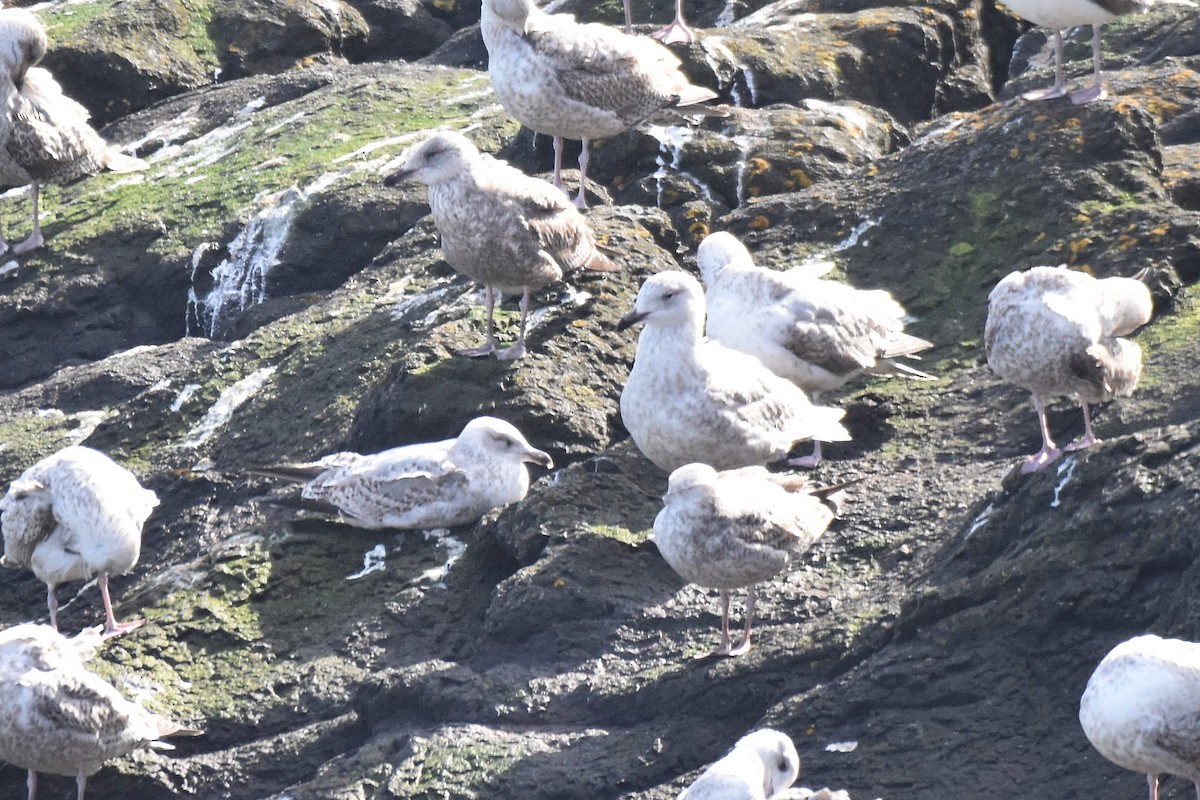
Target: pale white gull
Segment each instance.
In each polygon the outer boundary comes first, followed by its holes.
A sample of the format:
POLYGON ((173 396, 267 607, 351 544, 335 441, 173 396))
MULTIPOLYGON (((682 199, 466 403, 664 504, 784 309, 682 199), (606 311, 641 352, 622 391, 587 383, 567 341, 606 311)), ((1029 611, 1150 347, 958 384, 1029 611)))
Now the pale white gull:
POLYGON ((687 273, 667 270, 647 279, 639 291, 634 310, 619 322, 619 330, 643 322, 634 364, 620 398, 622 421, 643 454, 662 470, 669 471, 696 461, 722 470, 784 460, 795 443, 806 440, 845 441, 851 437, 840 422, 843 410, 813 405, 801 388, 769 371, 758 359, 704 338, 704 295, 699 281, 687 273))
POLYGON ((113 636, 144 625, 145 619, 122 623, 116 621, 109 591, 109 576, 127 573, 139 559, 143 525, 159 502, 154 492, 142 487, 134 475, 101 452, 84 446, 69 446, 37 462, 12 483, 0 503, 0 524, 3 528, 4 552, 0 565, 30 568, 48 587, 47 594, 51 626, 57 626, 56 588, 59 583, 97 578, 105 610, 105 633, 113 636))
POLYGON ((554 463, 548 454, 532 447, 515 427, 505 421, 485 416, 471 420, 456 439, 402 446, 371 455, 342 452, 330 455, 315 462, 258 468, 250 471, 305 483, 301 494, 306 506, 339 513, 348 524, 367 529, 429 529, 450 527, 475 522, 492 509, 522 500, 529 488, 528 462, 552 468, 554 463))
MULTIPOLYGON (((722 344, 757 357, 770 370, 803 388, 815 403, 823 392, 836 389, 863 373, 933 379, 928 375, 893 359, 915 354, 933 346, 931 342, 903 333, 905 311, 885 290, 860 290, 840 282, 823 279, 811 269, 795 269, 783 272, 756 266, 747 248, 729 232, 718 232, 705 237, 698 249, 699 268, 706 287, 707 335, 722 344)), ((812 455, 792 461, 797 466, 814 466, 821 461, 820 443, 816 441, 812 455)))
POLYGON ((1118 277, 1099 279, 1064 267, 1039 267, 1006 275, 990 293, 985 333, 985 344, 989 366, 1000 378, 1032 392, 1044 446, 1021 466, 1022 472, 1037 471, 1062 455, 1049 433, 1044 404, 1047 397, 1075 395, 1083 405, 1084 437, 1064 448, 1073 452, 1099 442, 1093 432, 1089 405, 1132 394, 1141 375, 1141 348, 1134 342, 1123 338, 1150 320, 1153 301, 1146 286, 1137 279, 1118 277))
POLYGON ((481 356, 493 353, 501 360, 520 358, 526 353, 525 334, 531 291, 562 279, 564 273, 582 268, 609 273, 620 268, 597 248, 586 219, 561 191, 479 151, 466 137, 454 132, 440 132, 411 150, 406 156, 403 167, 387 179, 388 183, 414 179, 428 185, 430 206, 439 232, 444 258, 454 269, 484 285, 487 316, 487 339, 483 346, 459 352, 464 355, 481 356), (521 319, 518 341, 509 348, 497 351, 494 333, 494 308, 500 294, 521 292, 521 319))
POLYGON ((1093 85, 1068 94, 1073 103, 1081 104, 1102 98, 1106 95, 1100 78, 1101 61, 1100 29, 1102 25, 1124 15, 1146 11, 1158 1, 1195 7, 1195 3, 1190 0, 1004 0, 1004 5, 1021 17, 1038 25, 1052 28, 1055 56, 1055 83, 1047 89, 1028 92, 1023 95, 1026 99, 1037 100, 1061 97, 1066 94, 1063 70, 1063 47, 1062 30, 1089 24, 1092 28, 1093 72, 1093 85))
POLYGON ((779 795, 790 787, 799 774, 800 760, 791 738, 779 731, 771 729, 760 729, 741 737, 728 754, 708 767, 696 781, 679 795, 678 800, 768 800, 779 795))
POLYGON ((1179 775, 1193 782, 1198 800, 1200 796, 1200 644, 1176 639, 1164 639, 1154 635, 1142 635, 1120 643, 1110 651, 1095 669, 1081 698, 1079 718, 1086 736, 1100 754, 1121 767, 1148 775, 1149 800, 1158 800, 1159 773, 1179 775))
MULTIPOLYGON (((143 160, 122 154, 103 140, 88 122, 89 114, 83 106, 67 97, 49 72, 35 66, 45 54, 47 46, 46 33, 36 16, 20 9, 0 9, 0 185, 13 186, 32 185, 33 229, 29 237, 13 247, 14 252, 22 253, 39 247, 44 241, 40 226, 39 201, 41 183, 65 184, 104 170, 127 172, 145 169, 148 165, 143 160)), ((7 243, 0 234, 0 253, 7 249, 7 243)))
POLYGON ((680 69, 680 61, 666 47, 648 38, 632 36, 596 23, 581 24, 568 15, 544 13, 530 0, 482 0, 481 32, 489 54, 489 74, 495 94, 509 113, 532 130, 553 137, 555 152, 554 184, 562 189, 561 169, 563 138, 581 140, 579 206, 586 206, 587 171, 590 140, 618 135, 639 125, 665 109, 693 106, 716 98, 714 91, 691 85, 680 69))
POLYGON ((718 472, 708 465, 696 463, 681 467, 671 474, 663 508, 654 520, 654 542, 670 566, 688 582, 719 590, 722 614, 720 647, 713 654, 736 656, 749 651, 755 598, 755 584, 768 580, 787 568, 793 558, 807 551, 821 537, 834 517, 833 510, 815 495, 803 476, 771 473, 761 466, 718 472), (744 634, 739 645, 732 647, 729 627, 729 590, 748 588, 744 634))
POLYGON ((87 777, 99 770, 105 761, 143 748, 174 749, 161 738, 174 735, 200 735, 202 731, 180 725, 124 698, 114 687, 83 666, 91 658, 102 638, 98 627, 84 631, 70 640, 48 626, 26 623, 0 632, 0 759, 28 771, 28 800, 35 800, 38 772, 76 777, 78 800, 84 800, 87 777))

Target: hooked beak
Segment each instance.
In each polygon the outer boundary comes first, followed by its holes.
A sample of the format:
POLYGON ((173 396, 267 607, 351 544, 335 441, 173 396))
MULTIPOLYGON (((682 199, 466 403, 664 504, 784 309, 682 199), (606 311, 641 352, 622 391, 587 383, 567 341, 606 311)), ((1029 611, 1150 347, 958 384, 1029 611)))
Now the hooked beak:
POLYGON ((403 183, 408 182, 411 178, 415 171, 405 168, 401 169, 384 179, 383 184, 390 187, 403 183))
POLYGON ((525 454, 523 460, 527 463, 539 464, 547 469, 552 469, 554 465, 552 458, 549 454, 540 450, 532 449, 525 454))
POLYGON ((620 319, 617 325, 617 330, 622 331, 643 320, 651 313, 649 312, 638 312, 634 311, 626 315, 620 319))

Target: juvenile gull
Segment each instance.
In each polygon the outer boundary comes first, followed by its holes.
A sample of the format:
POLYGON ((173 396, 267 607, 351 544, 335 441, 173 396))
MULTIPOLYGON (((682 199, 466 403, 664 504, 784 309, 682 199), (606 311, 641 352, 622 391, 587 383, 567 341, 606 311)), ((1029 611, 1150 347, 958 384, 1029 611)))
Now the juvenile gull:
POLYGON ((341 514, 348 524, 367 529, 425 529, 444 528, 475 522, 492 509, 524 499, 530 482, 525 463, 534 463, 550 468, 554 465, 548 454, 532 447, 512 424, 486 415, 470 421, 456 439, 402 446, 367 456, 343 451, 310 463, 258 468, 251 471, 305 483, 300 496, 314 505, 341 514))
POLYGON ((1093 433, 1089 405, 1132 394, 1141 374, 1141 348, 1134 342, 1123 338, 1150 320, 1153 301, 1146 286, 1136 279, 1119 277, 1099 279, 1064 267, 1039 267, 1006 275, 990 293, 984 341, 990 368, 1000 377, 1032 392, 1044 446, 1021 466, 1024 474, 1041 469, 1062 455, 1049 433, 1044 404, 1048 397, 1074 394, 1082 404, 1084 419, 1084 436, 1063 449, 1075 451, 1099 442, 1093 433))
POLYGON ((70 640, 48 626, 26 623, 0 632, 0 759, 28 771, 28 800, 35 800, 38 772, 76 777, 78 800, 84 800, 87 777, 99 770, 105 761, 143 748, 174 749, 161 738, 174 735, 200 735, 203 731, 189 728, 155 714, 124 698, 116 689, 84 666, 102 639, 98 627, 86 630, 70 640))
MULTIPOLYGON (((894 360, 933 347, 931 342, 903 333, 905 310, 884 290, 862 290, 798 269, 782 272, 756 266, 746 247, 730 233, 718 232, 705 237, 698 249, 699 268, 706 287, 707 331, 709 338, 758 358, 770 370, 798 385, 816 402, 823 392, 836 389, 863 373, 930 379, 933 377, 894 360)), ((820 442, 816 442, 812 455, 791 462, 798 466, 814 466, 821 461, 820 442)))
POLYGON ((1066 93, 1063 70, 1063 48, 1062 29, 1089 24, 1092 28, 1093 69, 1094 78, 1092 86, 1068 94, 1074 104, 1081 104, 1102 98, 1106 95, 1101 80, 1101 56, 1100 29, 1102 25, 1124 15, 1147 10, 1158 1, 1195 7, 1195 3, 1190 0, 1004 0, 1004 4, 1019 16, 1036 24, 1052 29, 1055 54, 1055 84, 1047 89, 1028 92, 1023 95, 1026 99, 1037 100, 1061 97, 1066 93))
POLYGON ((1109 652, 1093 672, 1081 699, 1079 718, 1086 736, 1101 755, 1121 767, 1148 775, 1149 800, 1157 800, 1160 772, 1182 776, 1195 783, 1196 797, 1200 800, 1200 644, 1176 639, 1164 639, 1154 635, 1142 635, 1120 643, 1109 652))
POLYGON ((799 775, 800 759, 792 741, 785 733, 771 729, 761 729, 742 736, 728 754, 707 768, 697 780, 680 794, 678 800, 768 800, 787 790, 799 775))
POLYGON ((794 444, 802 440, 846 441, 850 435, 840 423, 843 410, 812 405, 802 389, 769 371, 758 359, 702 337, 705 318, 703 291, 698 280, 681 271, 665 271, 646 279, 638 294, 635 309, 618 323, 619 330, 643 321, 634 364, 620 398, 622 421, 643 454, 661 469, 669 472, 692 462, 706 463, 720 470, 784 460, 794 444))
POLYGON ((440 132, 414 148, 407 156, 403 167, 386 180, 390 183, 414 179, 429 186, 429 202, 441 239, 443 255, 452 268, 484 285, 487 314, 487 339, 482 347, 459 351, 462 355, 481 356, 493 353, 501 360, 520 358, 526 353, 525 334, 531 291, 561 279, 564 273, 580 268, 608 272, 621 269, 597 248, 586 220, 561 191, 479 151, 466 137, 454 132, 440 132), (494 307, 500 294, 522 292, 520 332, 516 345, 497 351, 494 333, 494 307))
POLYGON ((717 98, 714 91, 691 85, 680 69, 680 61, 665 47, 649 38, 632 36, 596 23, 579 24, 572 16, 544 13, 529 0, 482 0, 481 32, 489 54, 489 73, 494 92, 509 114, 534 131, 552 136, 555 150, 554 184, 563 189, 561 173, 563 138, 581 139, 579 206, 585 207, 590 140, 620 134, 639 125, 664 109, 692 106, 717 98))
POLYGON ((101 452, 84 446, 69 446, 37 462, 12 483, 0 503, 0 524, 3 528, 4 552, 0 565, 29 568, 46 584, 51 627, 57 627, 56 586, 62 582, 87 580, 96 575, 104 606, 106 635, 117 635, 144 625, 145 619, 122 623, 116 622, 109 591, 109 575, 126 573, 138 562, 143 526, 158 502, 155 493, 142 487, 134 475, 101 452))
POLYGON ((756 584, 771 578, 786 568, 794 557, 806 552, 822 535, 834 517, 833 510, 815 496, 803 477, 785 474, 772 474, 762 467, 748 467, 720 472, 705 464, 696 463, 680 467, 671 474, 663 508, 654 520, 654 541, 668 564, 685 580, 703 587, 719 589, 722 613, 721 644, 714 654, 736 656, 749 650, 756 584), (743 586, 748 589, 744 635, 738 647, 731 647, 729 624, 729 591, 743 586))
MULTIPOLYGON (((89 114, 83 106, 67 97, 49 72, 35 66, 45 54, 47 47, 46 33, 39 20, 31 13, 18 9, 0 9, 0 185, 13 186, 32 185, 33 228, 29 238, 13 246, 13 252, 22 253, 39 247, 44 241, 40 226, 39 203, 40 185, 44 183, 65 184, 104 170, 128 172, 146 169, 148 165, 141 159, 124 155, 104 141, 88 122, 89 114)), ((7 249, 7 243, 0 234, 0 253, 7 249)))

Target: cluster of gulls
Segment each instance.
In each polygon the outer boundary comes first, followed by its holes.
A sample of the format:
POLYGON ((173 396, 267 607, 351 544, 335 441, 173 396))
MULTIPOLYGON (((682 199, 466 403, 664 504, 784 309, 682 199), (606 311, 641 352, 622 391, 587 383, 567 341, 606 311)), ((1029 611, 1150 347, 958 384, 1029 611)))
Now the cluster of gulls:
MULTIPOLYGON (((934 379, 902 361, 934 345, 904 332, 904 311, 885 290, 860 290, 828 278, 829 265, 803 265, 784 272, 758 267, 746 247, 728 232, 704 238, 697 253, 702 282, 684 271, 663 271, 645 280, 620 329, 641 324, 635 361, 621 396, 621 417, 641 453, 670 476, 663 508, 654 521, 654 540, 665 559, 685 580, 720 591, 722 619, 718 655, 736 656, 749 650, 756 584, 776 576, 820 538, 837 513, 843 487, 816 487, 798 473, 767 470, 768 465, 816 466, 824 443, 848 440, 842 410, 812 402, 864 373, 934 379), (736 644, 729 630, 729 592, 748 588, 744 630, 736 644), (791 456, 802 442, 814 443, 810 455, 791 456)), ((585 218, 588 140, 620 133, 657 116, 714 100, 714 92, 688 84, 673 53, 656 41, 539 10, 530 0, 483 0, 482 27, 494 92, 514 118, 555 140, 554 183, 530 176, 481 152, 459 132, 439 132, 408 151, 392 180, 425 183, 446 262, 485 287, 486 341, 463 355, 516 360, 525 355, 530 293, 577 269, 618 271, 618 261, 598 247, 585 218), (503 293, 521 293, 521 327, 514 345, 498 348, 492 312, 503 293), (562 139, 582 139, 579 192, 573 203, 561 186, 562 139)), ((159 500, 128 471, 94 449, 73 445, 36 462, 12 483, 0 504, 5 566, 30 569, 47 585, 50 625, 23 624, 0 633, 0 758, 29 770, 29 798, 34 798, 38 771, 76 776, 81 800, 87 778, 107 759, 143 747, 169 747, 161 737, 199 733, 132 704, 83 666, 103 639, 134 630, 146 621, 116 621, 107 580, 137 564, 143 526, 159 500), (68 640, 56 631, 57 585, 95 577, 103 601, 105 623, 68 640)), ((985 335, 988 363, 999 376, 1032 392, 1044 446, 1020 465, 1023 472, 1038 471, 1067 451, 1095 445, 1090 406, 1133 392, 1141 372, 1141 351, 1127 336, 1151 318, 1152 300, 1143 282, 1132 278, 1098 279, 1058 266, 1010 273, 991 291, 985 335), (1047 427, 1044 402, 1055 396, 1075 396, 1084 408, 1084 436, 1060 450, 1047 427)), ((479 416, 454 439, 406 446, 371 455, 339 452, 309 463, 264 467, 257 471, 300 483, 299 500, 361 528, 426 529, 474 523, 491 510, 524 499, 529 487, 528 463, 553 468, 553 460, 504 420, 479 416)), ((1119 644, 1097 667, 1081 700, 1080 720, 1088 737, 1105 758, 1149 776, 1151 800, 1156 800, 1158 773, 1182 774, 1200 785, 1200 645, 1148 635, 1119 644)), ((86 116, 34 65, 45 50, 45 35, 31 14, 5 10, 0 17, 0 88, 10 113, 0 116, 0 171, 17 183, 71 178, 100 168, 135 169, 145 165, 114 153, 86 126, 86 116), (51 131, 86 164, 42 170, 30 151, 46 156, 51 131)), ((749 733, 680 795, 688 800, 761 800, 782 795, 799 775, 799 756, 786 733, 765 729, 749 733)), ((1009 0, 1016 13, 1055 29, 1059 77, 1038 99, 1063 95, 1060 27, 1101 23, 1146 6, 1137 0, 1009 0)), ((665 40, 691 38, 677 4, 677 21, 660 33, 665 40)), ((1069 96, 1080 103, 1101 97, 1097 33, 1097 82, 1069 96)))

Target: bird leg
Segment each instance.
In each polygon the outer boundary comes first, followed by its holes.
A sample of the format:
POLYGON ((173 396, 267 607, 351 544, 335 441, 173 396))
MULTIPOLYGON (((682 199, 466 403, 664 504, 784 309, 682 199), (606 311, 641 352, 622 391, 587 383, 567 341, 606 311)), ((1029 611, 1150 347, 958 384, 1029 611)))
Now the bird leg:
POLYGON ((631 0, 623 0, 625 20, 625 33, 628 35, 632 35, 632 25, 631 4, 631 0))
POLYGON ((814 440, 814 445, 812 453, 808 456, 791 459, 787 461, 788 465, 806 468, 811 468, 815 467, 821 462, 822 458, 821 443, 814 440))
POLYGON ((77 800, 85 800, 85 791, 87 776, 84 771, 80 770, 76 777, 77 785, 77 800))
MULTIPOLYGON (((146 620, 142 619, 121 623, 116 621, 109 593, 107 573, 101 573, 98 577, 97 581, 101 592, 106 615, 106 622, 103 634, 105 639, 121 635, 146 624, 146 620)), ((80 798, 82 798, 83 784, 87 777, 80 774, 80 798)))
POLYGON ((35 800, 37 787, 37 773, 31 769, 27 771, 27 778, 28 800, 35 800))
POLYGON ((0 256, 9 250, 9 244, 3 234, 0 228, 0 256))
POLYGON ((44 242, 40 226, 39 203, 39 184, 35 181, 31 186, 31 196, 33 208, 33 230, 29 237, 23 241, 13 246, 12 251, 17 254, 23 253, 40 247, 44 242))
POLYGON ((731 644, 729 628, 729 604, 730 600, 728 591, 720 588, 719 593, 722 613, 721 632, 721 643, 719 647, 713 654, 716 655, 728 655, 731 650, 731 644))
POLYGON ((1106 97, 1106 92, 1101 81, 1101 53, 1100 30, 1101 26, 1094 24, 1092 28, 1093 32, 1092 44, 1093 56, 1093 70, 1094 80, 1092 86, 1079 90, 1070 94, 1070 98, 1073 104, 1078 105, 1084 104, 1106 97))
MULTIPOLYGON (((1158 800, 1159 777, 1157 773, 1147 773, 1147 779, 1149 790, 1149 800, 1158 800)), ((1197 793, 1199 799, 1200 797, 1200 784, 1197 787, 1197 793)))
POLYGON ((57 617, 58 602, 56 595, 56 584, 48 584, 47 595, 47 601, 51 627, 58 631, 56 616, 57 617))
POLYGON ((486 343, 480 347, 464 349, 457 351, 458 355, 472 358, 486 356, 494 352, 496 348, 496 343, 494 333, 494 309, 495 299, 493 286, 485 286, 485 304, 487 320, 486 325, 486 343))
POLYGON ((671 23, 654 33, 652 37, 667 45, 675 43, 691 44, 695 40, 695 36, 684 20, 683 13, 683 0, 675 0, 675 17, 671 23))
POLYGON ((504 349, 495 352, 495 357, 499 360, 513 360, 521 358, 526 354, 525 339, 525 332, 530 300, 530 288, 525 287, 520 303, 521 316, 518 340, 516 344, 504 349))
POLYGON ((748 591, 745 610, 745 623, 743 639, 737 647, 728 651, 727 656, 734 657, 742 655, 750 650, 751 646, 751 628, 754 608, 756 601, 756 594, 754 588, 750 587, 748 591))
POLYGON ((1056 28, 1053 32, 1054 36, 1055 60, 1055 83, 1051 88, 1026 92, 1022 96, 1025 100, 1042 100, 1055 98, 1063 96, 1065 92, 1065 83, 1063 71, 1063 47, 1062 32, 1056 28))
POLYGON ((564 144, 563 136, 553 136, 552 140, 554 152, 554 166, 553 185, 557 188, 568 194, 564 183, 562 179, 562 159, 564 144))
POLYGON ((576 206, 581 209, 585 209, 588 207, 586 198, 587 184, 587 168, 590 161, 589 148, 589 140, 585 138, 582 141, 582 148, 578 161, 580 172, 580 179, 579 192, 574 201, 576 206))
POLYGON ((1044 404, 1039 396, 1034 395, 1034 406, 1039 418, 1039 421, 1044 447, 1024 462, 1021 467, 1022 474, 1027 474, 1041 469, 1055 460, 1062 454, 1050 437, 1044 404))
POLYGON ((1065 446, 1062 450, 1070 452, 1081 450, 1101 442, 1094 434, 1092 426, 1089 404, 1085 401, 1081 401, 1083 411, 1085 427, 1084 435, 1079 439, 1065 446))

